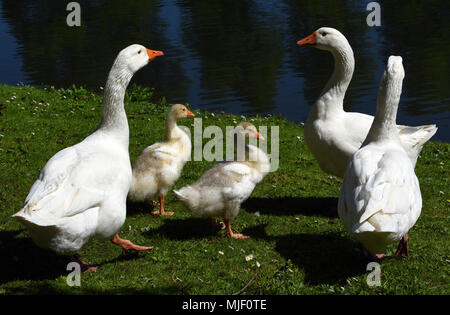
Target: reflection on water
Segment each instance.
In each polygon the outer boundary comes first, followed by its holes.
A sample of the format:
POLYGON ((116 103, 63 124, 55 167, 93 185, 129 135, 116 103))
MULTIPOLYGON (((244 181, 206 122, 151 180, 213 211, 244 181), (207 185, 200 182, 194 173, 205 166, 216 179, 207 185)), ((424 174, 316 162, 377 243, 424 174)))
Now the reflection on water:
POLYGON ((382 2, 382 28, 369 28, 366 24, 366 4, 370 1, 339 0, 326 2, 310 0, 220 1, 170 0, 126 1, 114 0, 78 1, 82 9, 82 27, 72 29, 66 25, 66 1, 32 0, 0 0, 0 42, 2 50, 0 82, 11 84, 22 82, 39 85, 69 86, 74 83, 98 90, 104 83, 110 67, 118 51, 131 43, 140 43, 154 49, 163 50, 165 55, 137 73, 133 82, 154 88, 170 102, 187 102, 197 108, 238 113, 264 113, 280 114, 295 122, 304 121, 311 106, 328 79, 334 67, 330 53, 310 48, 298 48, 295 43, 321 26, 331 26, 343 31, 355 51, 356 67, 354 77, 346 97, 345 109, 374 114, 378 86, 382 71, 389 55, 394 54, 403 56, 406 76, 398 118, 399 123, 413 125, 437 123, 440 128, 435 138, 450 141, 450 89, 449 81, 450 25, 447 20, 449 9, 448 1, 421 2, 417 1, 382 2))

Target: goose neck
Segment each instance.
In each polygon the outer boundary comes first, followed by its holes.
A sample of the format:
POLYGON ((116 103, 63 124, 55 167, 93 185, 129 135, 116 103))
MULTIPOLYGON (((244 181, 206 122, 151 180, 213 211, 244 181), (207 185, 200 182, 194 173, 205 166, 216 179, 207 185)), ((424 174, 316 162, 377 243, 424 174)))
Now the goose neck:
POLYGON ((353 76, 355 60, 354 59, 353 51, 348 43, 343 43, 338 48, 331 50, 334 60, 334 69, 332 74, 324 89, 322 91, 316 103, 319 108, 319 115, 321 116, 332 113, 334 111, 343 111, 343 100, 349 84, 353 76))
POLYGON ((124 106, 124 98, 126 89, 132 77, 132 73, 128 69, 124 69, 114 64, 109 74, 107 82, 104 90, 102 119, 98 129, 110 133, 114 133, 118 136, 124 138, 128 142, 129 131, 127 118, 124 106))
POLYGON ((363 145, 373 141, 392 140, 400 141, 399 139, 396 121, 398 106, 400 98, 402 86, 402 80, 397 80, 392 82, 386 81, 384 77, 382 83, 380 86, 377 103, 377 108, 375 117, 366 139, 363 145))
POLYGON ((180 136, 179 131, 181 131, 178 126, 177 123, 177 119, 170 114, 169 114, 166 120, 166 141, 170 141, 175 139, 179 137, 180 136))
POLYGON ((234 147, 236 154, 236 159, 241 162, 248 161, 249 157, 249 148, 247 143, 246 145, 246 141, 245 136, 236 134, 235 132, 234 137, 234 147))

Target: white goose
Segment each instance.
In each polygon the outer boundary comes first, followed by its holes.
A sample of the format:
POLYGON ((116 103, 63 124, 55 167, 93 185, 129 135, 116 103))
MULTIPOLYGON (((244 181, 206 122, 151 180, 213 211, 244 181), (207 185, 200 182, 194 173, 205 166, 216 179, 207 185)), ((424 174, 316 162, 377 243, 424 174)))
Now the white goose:
POLYGON ((251 138, 264 139, 262 135, 258 132, 253 124, 246 122, 242 122, 236 127, 234 132, 235 136, 234 143, 237 150, 236 158, 232 161, 227 161, 218 163, 193 184, 184 187, 174 192, 177 197, 189 210, 198 215, 212 218, 219 216, 224 218, 227 230, 227 235, 232 238, 249 238, 242 234, 233 233, 230 221, 238 215, 241 204, 250 196, 256 185, 263 179, 270 169, 270 164, 269 159, 263 151, 254 145, 249 144, 245 144, 245 138, 251 138))
MULTIPOLYGON (((121 239, 116 233, 124 223, 126 216, 126 197, 131 184, 132 174, 128 149, 129 143, 129 128, 123 102, 126 88, 135 72, 146 65, 155 57, 163 55, 163 52, 150 50, 140 45, 134 44, 122 50, 118 55, 110 71, 104 92, 102 119, 97 129, 81 142, 58 152, 47 162, 26 198, 24 207, 14 215, 29 231, 33 240, 38 246, 64 254, 74 254, 92 237, 106 239, 110 239, 125 250, 147 250, 153 248, 134 245, 130 241, 121 239)), ((80 260, 84 267, 89 266, 80 260)))
POLYGON ((190 159, 191 151, 191 141, 189 137, 177 124, 177 120, 190 117, 194 117, 194 114, 183 105, 179 104, 175 104, 171 108, 167 116, 166 123, 166 137, 165 141, 156 143, 146 148, 137 159, 133 167, 133 178, 129 194, 130 200, 137 202, 146 201, 153 205, 151 198, 156 195, 159 197, 160 207, 159 211, 154 211, 153 214, 166 215, 173 215, 173 212, 164 210, 164 197, 178 179, 186 162, 190 159))
MULTIPOLYGON (((355 112, 345 112, 343 108, 343 100, 354 71, 354 58, 353 51, 346 38, 338 30, 327 27, 322 27, 309 36, 297 42, 298 46, 311 46, 323 50, 327 50, 331 52, 334 58, 334 72, 312 108, 306 120, 304 133, 306 143, 318 162, 321 169, 327 173, 342 177, 350 158, 360 147, 367 135, 373 120, 373 116, 355 112)), ((401 141, 413 164, 415 166, 419 154, 424 144, 436 133, 437 129, 435 125, 412 127, 398 125, 397 127, 401 141)))
POLYGON ((390 56, 387 66, 382 78, 379 91, 376 116, 367 137, 362 146, 352 157, 343 178, 338 205, 338 213, 347 231, 355 236, 371 254, 379 258, 383 257, 387 244, 400 241, 397 251, 395 256, 408 255, 408 231, 416 222, 421 212, 422 201, 419 183, 409 156, 403 147, 399 137, 396 122, 397 109, 401 93, 404 71, 401 57, 390 56))

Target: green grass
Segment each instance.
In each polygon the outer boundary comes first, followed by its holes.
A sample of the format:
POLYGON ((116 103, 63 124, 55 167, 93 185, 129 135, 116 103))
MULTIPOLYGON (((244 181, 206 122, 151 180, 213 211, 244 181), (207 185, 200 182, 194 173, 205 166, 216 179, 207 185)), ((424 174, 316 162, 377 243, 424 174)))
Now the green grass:
MULTIPOLYGON (((269 175, 256 188, 232 224, 234 231, 249 235, 251 239, 241 240, 229 239, 221 232, 208 227, 206 220, 194 216, 176 201, 172 192, 167 195, 167 209, 176 212, 173 217, 153 217, 145 206, 128 204, 127 221, 118 233, 138 244, 155 246, 153 251, 123 255, 120 248, 107 241, 90 240, 78 254, 81 259, 99 265, 98 272, 83 274, 80 287, 69 287, 66 283, 66 258, 37 248, 22 227, 9 216, 20 209, 30 188, 48 159, 61 149, 79 142, 96 128, 101 116, 101 95, 79 88, 65 89, 0 86, 0 248, 2 264, 0 271, 0 294, 37 294, 56 293, 79 294, 150 294, 231 294, 240 290, 259 269, 256 279, 243 294, 449 294, 449 178, 449 143, 427 142, 415 169, 421 184, 423 203, 422 215, 410 232, 410 257, 402 260, 386 260, 381 263, 381 287, 369 287, 366 282, 368 261, 363 255, 358 244, 346 233, 336 213, 337 201, 341 181, 322 172, 303 141, 303 127, 277 117, 246 117, 257 126, 280 126, 280 168, 269 175), (246 261, 245 256, 253 254, 253 260, 246 261)), ((131 86, 127 92, 126 106, 130 127, 130 154, 132 163, 146 146, 162 139, 164 134, 165 100, 154 100, 151 90, 131 86)), ((174 190, 198 179, 214 162, 188 162, 174 190)), ((203 117, 203 125, 231 126, 243 120, 240 116, 194 111, 197 117, 203 117)), ((192 119, 180 123, 191 128, 192 119)), ((394 252, 395 244, 388 249, 394 252)))

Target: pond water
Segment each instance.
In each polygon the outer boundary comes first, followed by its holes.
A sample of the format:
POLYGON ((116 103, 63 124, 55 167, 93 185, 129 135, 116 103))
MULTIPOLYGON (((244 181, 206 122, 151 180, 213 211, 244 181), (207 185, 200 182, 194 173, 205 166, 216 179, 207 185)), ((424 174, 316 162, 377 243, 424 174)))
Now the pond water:
POLYGON ((26 0, 0 0, 0 83, 12 84, 52 85, 64 88, 76 84, 98 91, 104 85, 108 71, 117 53, 128 44, 139 43, 152 49, 161 50, 166 54, 137 73, 132 82, 154 88, 158 98, 164 95, 169 103, 189 103, 195 108, 244 114, 279 114, 296 123, 304 121, 311 107, 333 70, 332 56, 328 52, 296 46, 296 42, 322 26, 336 27, 345 35, 354 49, 356 64, 354 76, 346 96, 345 110, 375 114, 379 81, 387 59, 392 54, 402 56, 406 74, 397 123, 412 125, 436 123, 439 129, 433 140, 450 141, 450 22, 449 1, 381 1, 381 27, 368 27, 366 22, 368 1, 344 0, 327 1, 305 0, 263 0, 257 1, 207 0, 156 0, 140 1, 100 0, 78 1, 81 6, 81 27, 68 27, 66 23, 68 1, 26 0))

